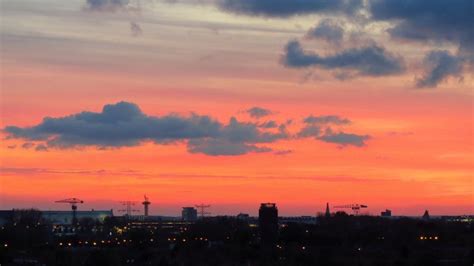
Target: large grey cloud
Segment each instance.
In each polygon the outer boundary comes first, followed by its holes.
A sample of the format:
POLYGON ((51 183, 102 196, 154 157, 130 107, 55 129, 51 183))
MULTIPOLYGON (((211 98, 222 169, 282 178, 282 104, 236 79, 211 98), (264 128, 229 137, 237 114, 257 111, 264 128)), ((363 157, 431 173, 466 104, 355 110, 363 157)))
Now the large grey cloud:
POLYGON ((314 13, 343 13, 352 14, 362 7, 362 0, 217 0, 218 7, 223 10, 234 13, 254 16, 277 17, 287 17, 297 15, 302 15, 314 13))
POLYGON ((474 23, 474 17, 473 12, 474 8, 474 4, 472 0, 432 0, 428 1, 424 0, 369 0, 370 12, 374 20, 386 20, 395 22, 397 24, 388 31, 393 37, 406 39, 419 40, 449 41, 458 44, 462 50, 470 50, 471 56, 474 49, 474 31, 472 30, 474 23))
POLYGON ((349 71, 355 72, 356 75, 369 76, 379 76, 392 75, 401 73, 405 70, 404 63, 401 57, 395 55, 387 51, 382 47, 373 44, 367 47, 347 49, 335 54, 326 56, 321 56, 315 53, 304 51, 299 42, 294 39, 286 45, 282 61, 285 66, 295 68, 318 67, 326 69, 349 71))
POLYGON ((428 87, 435 87, 441 82, 451 76, 460 76, 462 72, 463 66, 463 60, 461 57, 453 55, 449 52, 445 50, 435 50, 427 53, 424 59, 424 65, 425 71, 424 76, 417 80, 417 87, 421 88, 428 87))
POLYGON ((134 146, 145 140, 150 140, 159 143, 167 143, 186 139, 216 136, 223 125, 207 116, 202 116, 194 114, 189 117, 183 117, 176 115, 169 115, 160 117, 146 116, 137 105, 126 102, 120 102, 116 104, 106 105, 100 113, 90 112, 84 112, 59 118, 46 117, 39 125, 24 128, 13 126, 7 126, 4 130, 12 136, 37 141, 46 141, 49 147, 67 147, 95 145, 105 147, 134 146))
POLYGON ((135 146, 146 141, 150 141, 160 144, 167 144, 182 141, 187 142, 189 151, 194 153, 198 152, 210 155, 236 155, 251 152, 270 151, 266 148, 258 147, 257 144, 274 142, 289 136, 283 126, 276 132, 263 132, 257 124, 241 122, 232 117, 227 125, 221 123, 208 116, 203 116, 195 114, 186 117, 172 114, 159 117, 145 115, 136 104, 125 102, 120 102, 116 104, 106 105, 101 112, 83 112, 59 118, 46 117, 40 124, 30 127, 7 126, 4 130, 11 138, 20 138, 31 141, 39 141, 44 142, 44 148, 72 148, 82 146, 97 146, 103 148, 112 147, 135 146))
POLYGON ((240 121, 232 116, 226 124, 205 115, 192 114, 185 116, 174 114, 155 116, 146 115, 135 103, 123 102, 114 104, 105 105, 101 112, 92 112, 86 111, 58 118, 46 117, 37 125, 28 127, 8 126, 3 130, 9 139, 13 138, 27 141, 29 147, 36 145, 38 151, 46 151, 50 149, 66 149, 82 147, 111 148, 116 148, 139 145, 146 142, 151 142, 162 145, 169 145, 177 143, 184 143, 189 153, 199 153, 212 156, 225 155, 239 155, 251 153, 273 152, 278 155, 279 150, 274 150, 268 145, 281 140, 289 140, 295 137, 300 138, 311 138, 325 142, 335 143, 344 146, 348 145, 363 146, 368 138, 350 133, 332 133, 330 126, 341 126, 350 124, 350 120, 333 115, 321 116, 308 116, 303 121, 305 126, 300 132, 293 134, 287 130, 287 123, 278 124, 275 120, 262 123, 240 121))

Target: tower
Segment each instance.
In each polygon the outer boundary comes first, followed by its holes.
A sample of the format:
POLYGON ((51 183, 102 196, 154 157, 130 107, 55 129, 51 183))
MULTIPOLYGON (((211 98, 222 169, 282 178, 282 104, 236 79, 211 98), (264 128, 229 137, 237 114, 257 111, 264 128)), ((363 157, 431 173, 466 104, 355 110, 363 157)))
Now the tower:
POLYGON ((330 212, 329 203, 327 203, 326 206, 325 216, 326 218, 330 218, 331 216, 330 212))
POLYGON ((144 195, 144 201, 142 203, 144 206, 144 216, 147 217, 148 217, 149 213, 149 206, 151 203, 146 195, 144 195))
POLYGON ((262 243, 267 244, 273 244, 277 241, 278 237, 278 210, 275 203, 261 203, 259 211, 259 219, 258 217, 260 235, 262 243))

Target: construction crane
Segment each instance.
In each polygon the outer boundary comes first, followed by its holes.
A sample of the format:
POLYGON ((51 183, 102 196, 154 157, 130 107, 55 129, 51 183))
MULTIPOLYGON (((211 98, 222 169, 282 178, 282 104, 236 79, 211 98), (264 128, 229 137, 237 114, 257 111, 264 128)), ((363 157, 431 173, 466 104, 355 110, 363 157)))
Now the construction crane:
POLYGON ((125 212, 125 216, 130 217, 131 217, 132 213, 135 212, 139 212, 139 210, 133 208, 133 206, 137 203, 133 201, 121 201, 123 202, 119 202, 126 208, 118 210, 120 212, 125 212))
POLYGON ((66 199, 55 201, 57 203, 67 203, 71 205, 72 213, 72 224, 77 224, 77 218, 76 214, 77 210, 77 204, 83 204, 84 202, 85 201, 75 198, 69 198, 67 199, 66 199))
POLYGON ((208 212, 207 212, 204 210, 211 207, 211 205, 199 204, 201 205, 195 205, 195 207, 199 210, 199 214, 202 219, 203 217, 204 219, 205 215, 209 215, 212 213, 208 212))
POLYGON ((369 207, 367 205, 359 204, 346 204, 348 205, 344 205, 334 206, 334 208, 342 208, 351 209, 357 217, 361 209, 369 207))
POLYGON ((149 206, 151 203, 146 195, 144 195, 144 201, 142 203, 144 206, 144 215, 146 218, 149 214, 149 206))

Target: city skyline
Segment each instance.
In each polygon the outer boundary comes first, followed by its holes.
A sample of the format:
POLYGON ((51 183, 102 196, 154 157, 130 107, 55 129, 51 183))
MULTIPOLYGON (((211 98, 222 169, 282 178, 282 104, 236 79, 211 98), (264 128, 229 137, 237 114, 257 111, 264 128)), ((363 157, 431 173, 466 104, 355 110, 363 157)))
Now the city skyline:
POLYGON ((0 208, 68 209, 53 202, 74 196, 84 201, 79 210, 120 208, 120 201, 131 200, 142 201, 144 193, 151 198, 150 213, 158 215, 179 215, 181 207, 204 203, 212 205, 211 213, 236 215, 241 211, 255 215, 261 202, 276 202, 282 215, 314 215, 325 210, 326 204, 367 204, 369 213, 376 215, 388 208, 396 215, 421 216, 427 208, 432 215, 474 214, 473 174, 473 68, 472 4, 469 0, 443 1, 408 1, 405 6, 390 0, 297 1, 290 5, 284 0, 216 0, 140 1, 84 0, 60 1, 4 0, 1 5, 1 83, 0 208))

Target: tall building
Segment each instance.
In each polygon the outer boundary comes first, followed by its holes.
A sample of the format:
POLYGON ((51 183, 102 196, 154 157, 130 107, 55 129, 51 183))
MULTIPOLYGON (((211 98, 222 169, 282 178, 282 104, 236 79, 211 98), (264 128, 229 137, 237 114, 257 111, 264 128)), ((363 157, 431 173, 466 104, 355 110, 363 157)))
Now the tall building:
POLYGON ((182 212, 182 220, 185 221, 196 221, 198 217, 197 213, 197 209, 193 207, 183 207, 182 212))
POLYGON ((278 238, 278 210, 275 203, 261 203, 259 211, 259 230, 262 243, 266 244, 270 244, 275 243, 278 238))

